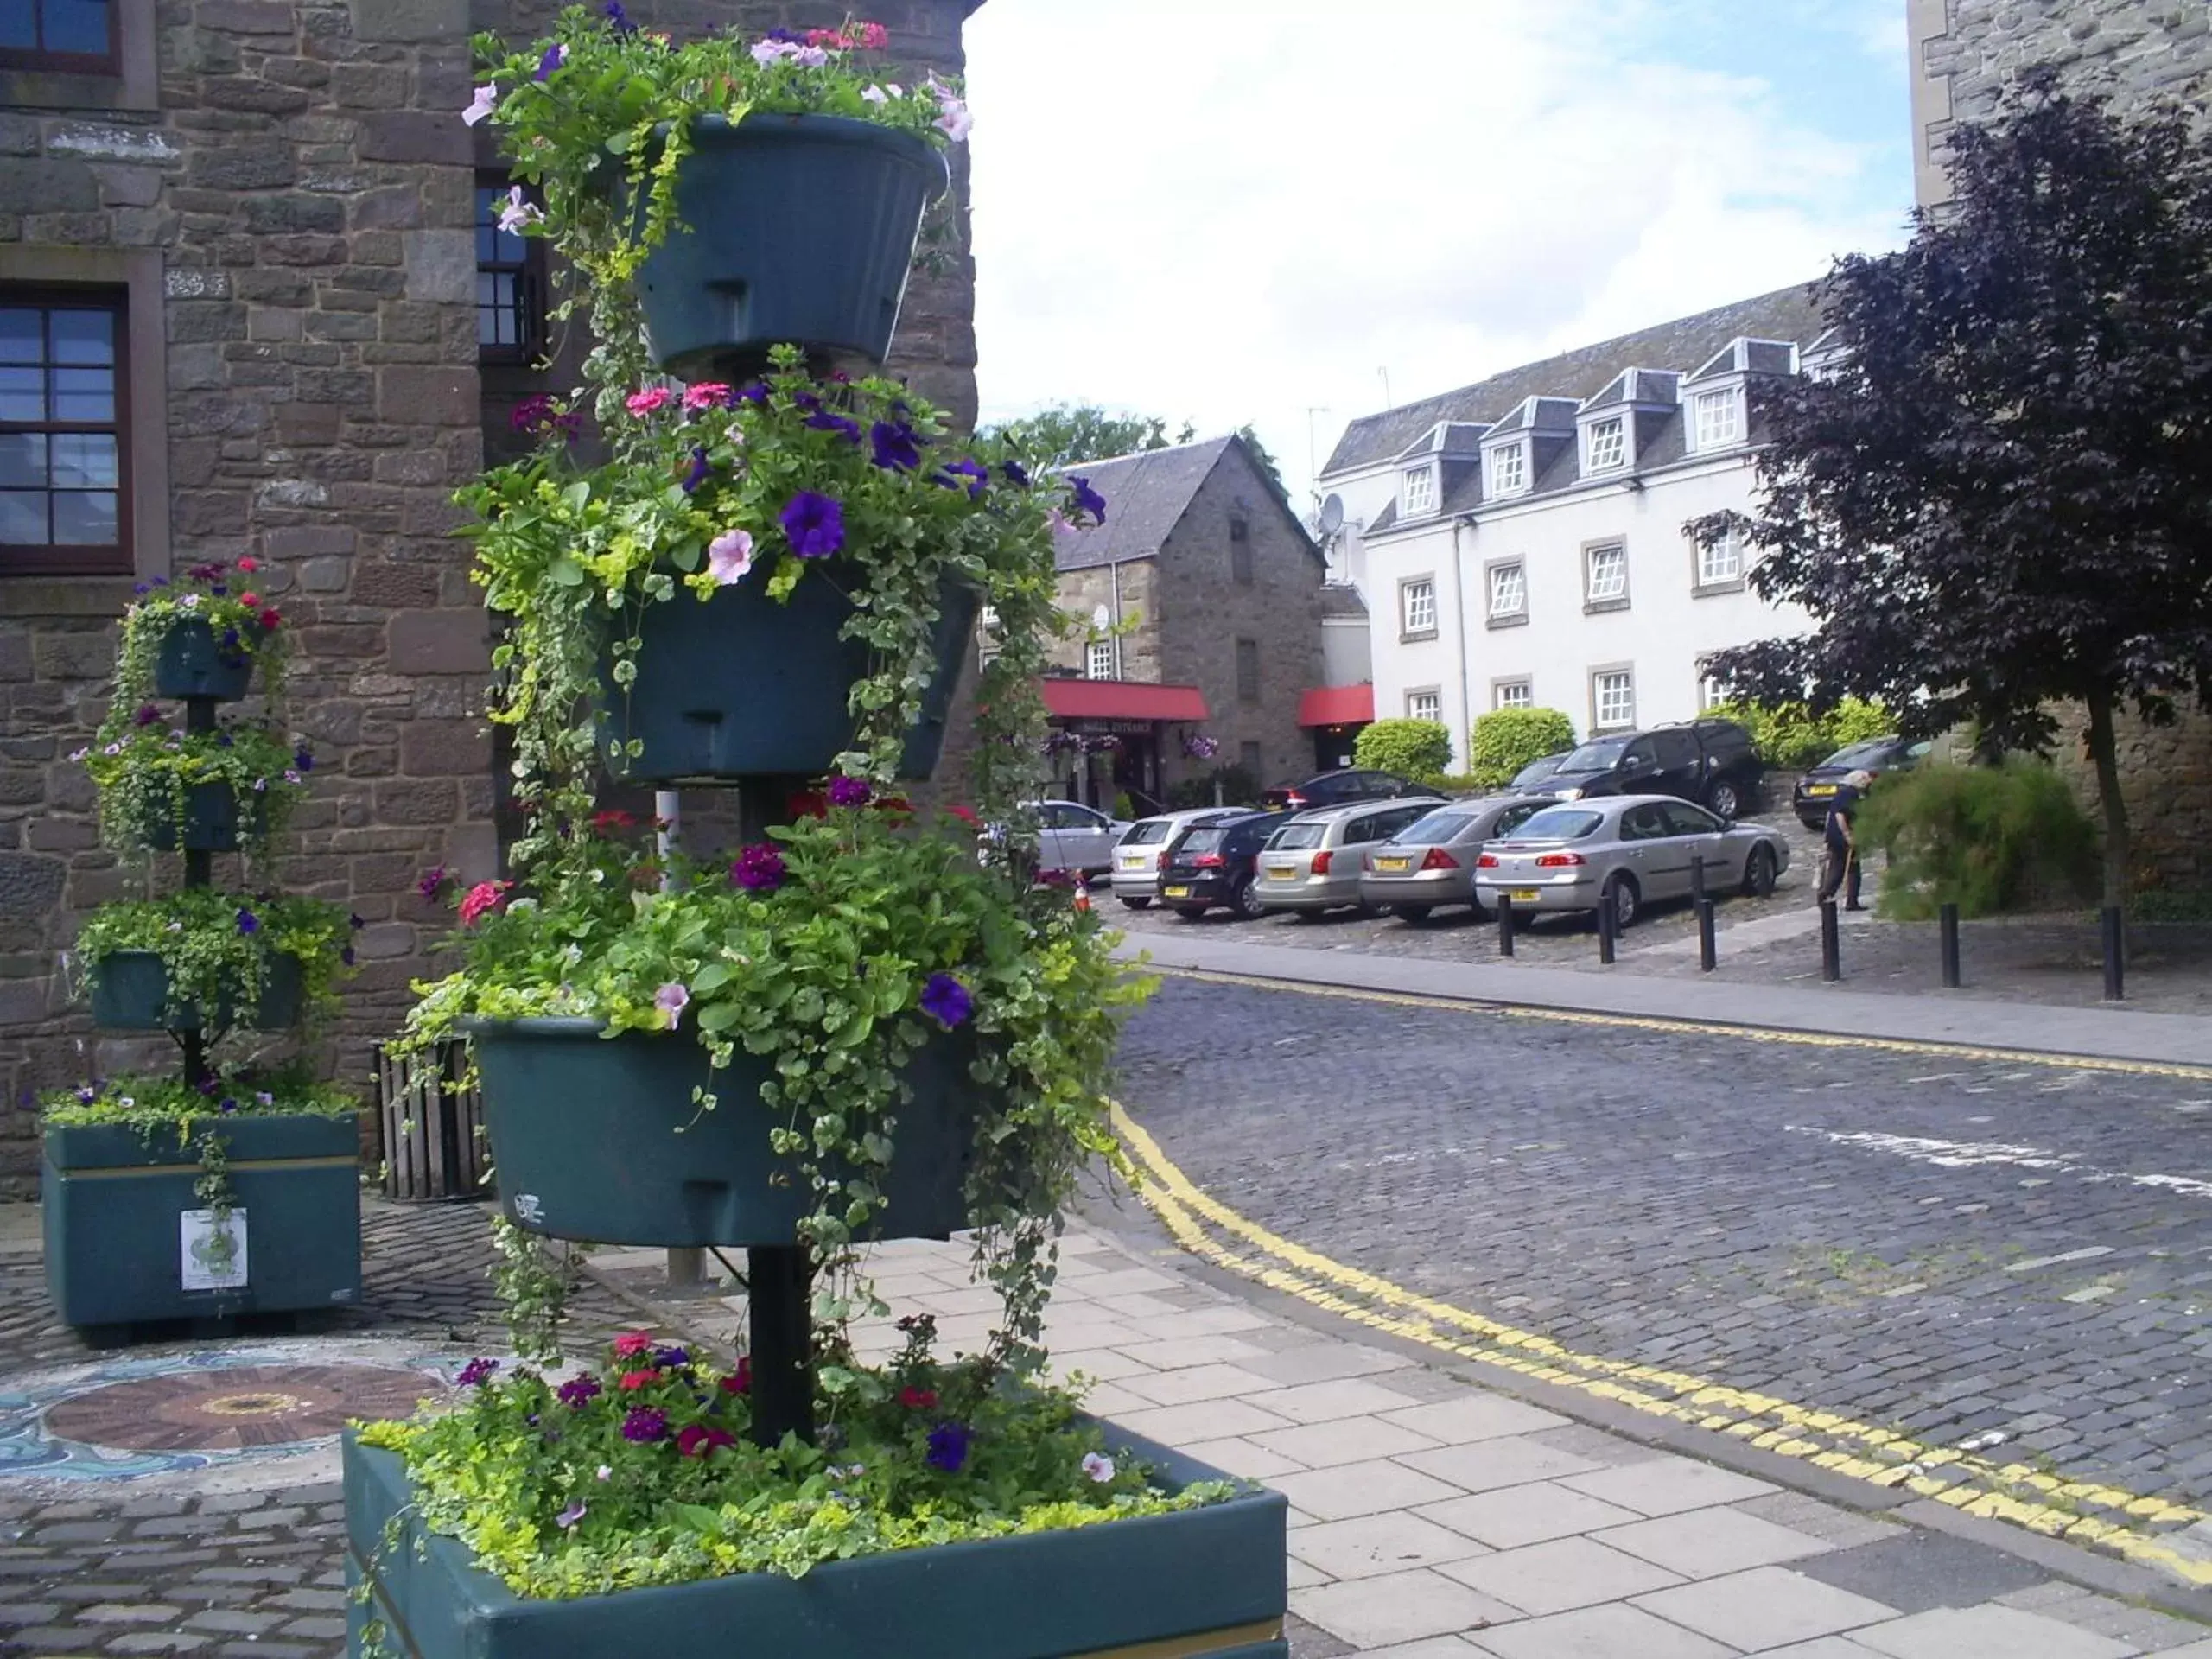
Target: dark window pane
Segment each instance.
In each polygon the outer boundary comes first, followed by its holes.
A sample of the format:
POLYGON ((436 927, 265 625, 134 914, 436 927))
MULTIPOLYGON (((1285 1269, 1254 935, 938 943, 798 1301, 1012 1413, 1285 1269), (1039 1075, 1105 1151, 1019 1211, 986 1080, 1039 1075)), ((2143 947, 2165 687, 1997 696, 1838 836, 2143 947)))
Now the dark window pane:
POLYGON ((118 482, 117 438, 109 435, 76 434, 54 434, 52 439, 52 482, 55 488, 91 487, 113 488, 118 482))
POLYGON ((40 369, 0 367, 0 422, 38 422, 45 419, 44 375, 40 369))
POLYGON ((112 545, 118 541, 118 496, 111 492, 56 491, 53 495, 54 541, 62 545, 112 545))
POLYGON ((35 0, 0 0, 0 48, 35 49, 37 44, 35 0))
MULTIPOLYGON (((37 364, 42 360, 41 314, 35 309, 0 308, 0 364, 37 364)), ((4 9, 5 0, 0 0, 0 9, 4 9)))
POLYGON ((53 340, 52 361, 60 364, 87 365, 112 365, 115 360, 114 339, 115 315, 110 310, 56 309, 51 313, 53 340))
POLYGON ((115 419, 113 371, 106 369, 56 369, 50 372, 53 378, 53 419, 60 422, 109 423, 115 419))
POLYGON ((0 434, 0 486, 38 488, 46 484, 46 436, 36 433, 0 434))
MULTIPOLYGON (((110 0, 42 0, 44 27, 43 50, 105 57, 109 50, 110 0)), ((0 3, 16 3, 16 0, 0 0, 0 3)))
POLYGON ((49 540, 47 525, 47 496, 41 492, 0 492, 0 544, 46 544, 49 540))

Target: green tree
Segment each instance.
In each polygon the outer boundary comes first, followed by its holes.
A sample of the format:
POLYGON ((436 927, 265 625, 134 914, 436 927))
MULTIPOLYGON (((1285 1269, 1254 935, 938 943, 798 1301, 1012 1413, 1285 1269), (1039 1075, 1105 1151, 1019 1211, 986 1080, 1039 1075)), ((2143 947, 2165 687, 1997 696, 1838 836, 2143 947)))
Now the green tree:
POLYGON ((1452 745, 1448 729, 1438 721, 1394 717, 1375 721, 1362 730, 1355 741, 1354 763, 1360 767, 1389 771, 1412 778, 1445 773, 1450 766, 1452 745))
POLYGON ((1271 483, 1279 495, 1287 500, 1288 493, 1277 460, 1258 438, 1255 427, 1248 422, 1236 429, 1236 435, 1243 440, 1255 466, 1271 483))
POLYGON ((1567 715, 1555 709, 1530 707, 1497 709, 1477 717, 1471 727, 1469 772, 1478 787, 1492 790, 1502 788, 1521 770, 1535 760, 1573 747, 1575 738, 1573 724, 1567 715))
POLYGON ((1099 405, 1062 404, 985 429, 983 435, 1002 438, 1023 453, 1035 467, 1048 469, 1163 448, 1193 440, 1195 428, 1185 420, 1179 434, 1170 436, 1166 421, 1160 416, 1110 412, 1099 405))

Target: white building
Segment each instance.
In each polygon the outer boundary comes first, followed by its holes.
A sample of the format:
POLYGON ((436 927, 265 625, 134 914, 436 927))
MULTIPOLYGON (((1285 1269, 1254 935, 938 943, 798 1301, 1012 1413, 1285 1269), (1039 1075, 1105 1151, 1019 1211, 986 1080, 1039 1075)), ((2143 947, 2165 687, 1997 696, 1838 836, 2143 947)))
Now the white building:
POLYGON ((1529 704, 1562 709, 1583 734, 1691 719, 1713 699, 1703 661, 1719 649, 1801 631, 1808 620, 1750 593, 1740 546, 1698 549, 1683 532, 1686 524, 1716 512, 1752 508, 1756 439, 1748 394, 1760 379, 1815 370, 1834 349, 1805 288, 1792 288, 1527 366, 1351 423, 1321 473, 1321 488, 1341 498, 1345 527, 1331 548, 1332 578, 1358 585, 1369 607, 1375 715, 1440 719, 1463 764, 1471 719, 1495 708, 1529 704))

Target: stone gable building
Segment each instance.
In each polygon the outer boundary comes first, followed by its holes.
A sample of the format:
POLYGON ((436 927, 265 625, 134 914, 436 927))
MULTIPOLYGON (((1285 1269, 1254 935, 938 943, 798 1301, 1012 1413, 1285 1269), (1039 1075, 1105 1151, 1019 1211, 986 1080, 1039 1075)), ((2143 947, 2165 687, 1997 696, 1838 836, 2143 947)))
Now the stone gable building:
MULTIPOLYGON (((312 792, 275 852, 281 886, 345 902, 366 922, 335 1050, 341 1076, 365 1081, 372 1047, 395 1027, 448 918, 415 892, 428 866, 486 878, 499 863, 493 741, 482 713, 487 627, 454 527, 452 489, 512 443, 506 412, 521 396, 575 384, 574 373, 530 366, 543 338, 542 264, 491 230, 486 202, 506 182, 485 133, 465 127, 473 31, 531 37, 558 9, 541 0, 8 0, 0 17, 0 1197, 29 1191, 37 1162, 30 1090, 128 1063, 129 1045, 95 1039, 54 969, 86 910, 134 888, 135 874, 99 846, 91 785, 68 755, 100 721, 119 615, 137 582, 206 559, 259 558, 257 582, 296 634, 288 721, 317 751, 312 792)), ((975 411, 972 271, 965 257, 965 160, 955 153, 954 256, 913 285, 890 368, 967 422, 975 411)), ((630 15, 648 29, 836 26, 843 3, 632 0, 630 15)), ((874 8, 900 62, 950 73, 961 68, 960 27, 982 0, 898 0, 874 8)), ((240 880, 235 860, 218 861, 218 880, 240 880)))

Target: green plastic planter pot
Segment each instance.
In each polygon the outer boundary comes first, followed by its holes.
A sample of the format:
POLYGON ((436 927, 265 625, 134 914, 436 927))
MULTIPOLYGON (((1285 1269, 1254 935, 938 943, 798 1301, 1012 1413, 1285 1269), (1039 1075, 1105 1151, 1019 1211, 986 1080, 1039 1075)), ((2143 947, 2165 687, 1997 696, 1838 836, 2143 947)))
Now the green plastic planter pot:
POLYGON ((187 785, 182 822, 164 815, 152 815, 141 822, 137 830, 143 847, 157 851, 230 852, 237 850, 241 839, 259 836, 264 815, 257 798, 242 816, 237 794, 227 783, 216 782, 187 785))
MULTIPOLYGON (((691 1032, 626 1033, 608 1039, 594 1020, 542 1018, 467 1023, 480 1074, 483 1111, 504 1211, 518 1226, 555 1237, 660 1247, 786 1245, 798 1242, 797 1223, 813 1210, 811 1188, 796 1160, 772 1150, 769 1133, 781 1120, 760 1105, 757 1093, 772 1063, 742 1052, 710 1080, 719 1104, 702 1115, 691 1102, 694 1088, 710 1084, 706 1053, 691 1032)), ((923 1048, 907 1076, 914 1097, 899 1110, 893 1166, 881 1182, 887 1205, 868 1238, 944 1237, 968 1224, 964 1188, 972 1154, 975 1086, 966 1075, 967 1043, 948 1035, 923 1048)))
MULTIPOLYGON (((423 1529, 402 1461, 393 1453, 359 1446, 349 1432, 344 1446, 348 1586, 371 1586, 365 1602, 349 1596, 349 1656, 381 1651, 406 1659, 591 1659, 620 1654, 713 1655, 727 1659, 1287 1659, 1286 1499, 1262 1490, 1198 1510, 829 1562, 798 1579, 749 1574, 566 1600, 522 1600, 474 1564, 464 1545, 423 1529), (382 1649, 367 1641, 372 1623, 383 1626, 382 1649)), ((1130 1448, 1172 1486, 1223 1478, 1214 1470, 1108 1426, 1110 1444, 1130 1448)))
POLYGON ((155 665, 155 690, 157 696, 174 698, 202 697, 227 702, 238 700, 246 695, 252 669, 251 657, 239 649, 222 646, 209 623, 188 621, 174 625, 163 637, 155 665))
MULTIPOLYGON (((188 1000, 173 1016, 168 1007, 169 976, 160 957, 150 950, 112 951, 93 961, 90 968, 92 1016, 96 1027, 120 1030, 199 1030, 207 1024, 203 1009, 188 1000)), ((251 1008, 241 1011, 227 1000, 218 1006, 213 1023, 216 1028, 284 1029, 300 1019, 304 992, 302 969, 297 958, 280 951, 271 955, 260 997, 251 1008)))
MULTIPOLYGON (((734 583, 699 601, 686 592, 646 607, 639 622, 636 682, 626 690, 601 673, 601 747, 636 739, 644 746, 635 758, 613 762, 635 782, 704 782, 764 775, 819 778, 855 741, 855 721, 848 707, 851 686, 870 671, 867 642, 839 638, 855 607, 842 588, 842 570, 808 570, 784 603, 768 597, 764 579, 734 583)), ((970 645, 979 600, 975 589, 948 582, 939 594, 939 616, 933 637, 937 666, 923 700, 922 718, 909 734, 899 771, 905 779, 925 779, 933 772, 943 747, 946 720, 970 645)))
POLYGON ((360 1255, 357 1128, 353 1119, 292 1116, 211 1118, 192 1128, 213 1128, 226 1140, 231 1180, 243 1223, 245 1283, 217 1288, 187 1287, 193 1275, 186 1215, 205 1208, 193 1190, 200 1173, 196 1150, 171 1134, 150 1141, 134 1129, 116 1126, 50 1128, 44 1134, 41 1178, 47 1290, 64 1321, 75 1327, 342 1306, 360 1298, 360 1255))
POLYGON ((893 336, 924 208, 947 188, 950 175, 943 156, 921 137, 842 116, 753 115, 734 125, 721 116, 700 117, 690 124, 690 149, 676 175, 676 215, 681 226, 643 262, 637 284, 653 358, 667 372, 687 381, 741 379, 763 369, 773 344, 795 343, 816 357, 880 364, 893 336))

